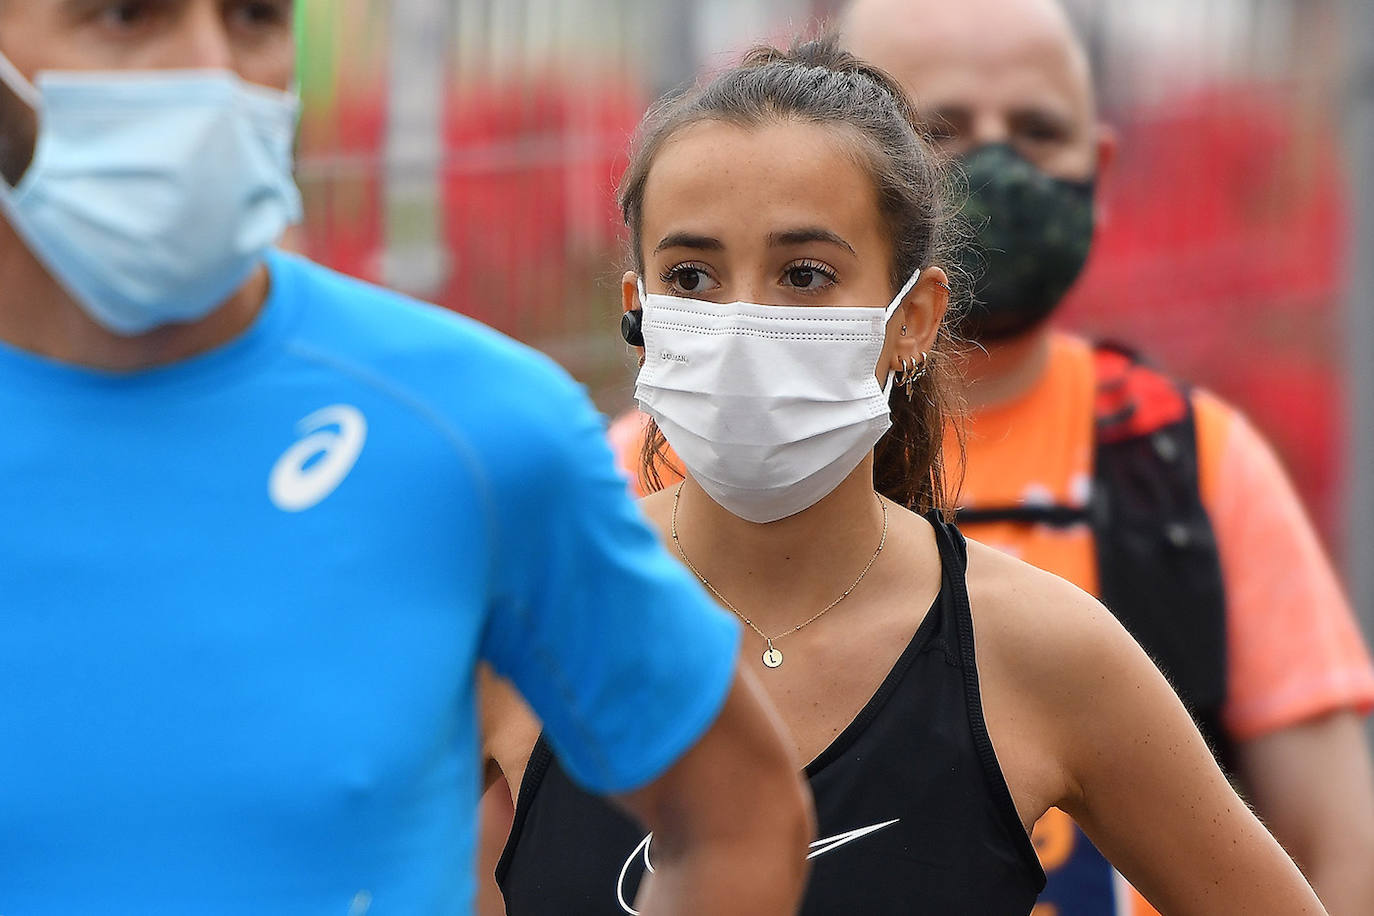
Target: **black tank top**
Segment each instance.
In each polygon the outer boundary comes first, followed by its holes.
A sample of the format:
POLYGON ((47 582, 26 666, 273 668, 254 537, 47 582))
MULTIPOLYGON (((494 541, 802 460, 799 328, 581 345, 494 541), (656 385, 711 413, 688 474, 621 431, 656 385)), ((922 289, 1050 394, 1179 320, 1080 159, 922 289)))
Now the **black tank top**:
MULTIPOLYGON (((939 596, 881 686, 852 722, 805 770, 814 794, 820 840, 812 845, 810 881, 801 912, 807 916, 847 914, 944 914, 963 916, 1025 916, 1044 886, 1046 879, 1010 796, 985 727, 978 685, 965 572, 967 550, 959 531, 933 518, 944 571, 939 596)), ((495 873, 511 916, 555 914, 633 915, 634 896, 654 851, 646 832, 606 802, 579 789, 570 781, 541 736, 533 752, 520 791, 511 834, 495 873)))

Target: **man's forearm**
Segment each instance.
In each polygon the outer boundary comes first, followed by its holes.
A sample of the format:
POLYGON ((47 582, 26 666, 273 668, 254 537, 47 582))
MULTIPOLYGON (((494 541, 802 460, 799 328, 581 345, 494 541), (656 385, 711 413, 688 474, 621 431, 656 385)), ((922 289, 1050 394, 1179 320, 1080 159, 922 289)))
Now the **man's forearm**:
POLYGON ((1362 717, 1352 710, 1343 710, 1237 743, 1240 776, 1256 812, 1300 867, 1329 911, 1337 916, 1366 916, 1374 911, 1374 772, 1366 742, 1362 717))
POLYGON ((655 855, 655 870, 641 889, 636 907, 643 916, 682 916, 707 913, 723 916, 792 916, 798 909, 804 889, 807 868, 804 856, 796 853, 798 847, 804 848, 810 836, 806 824, 797 824, 798 839, 779 844, 776 832, 756 843, 751 840, 714 843, 673 856, 655 855))
POLYGON ((674 916, 691 913, 788 916, 796 912, 805 886, 807 844, 814 838, 814 821, 809 786, 786 740, 784 729, 748 669, 737 668, 735 683, 714 725, 675 765, 650 785, 616 800, 653 832, 653 865, 650 880, 640 891, 638 910, 646 916, 674 916))
POLYGON ((1367 916, 1374 913, 1374 859, 1363 855, 1351 855, 1342 853, 1326 856, 1323 861, 1314 862, 1307 870, 1307 876, 1331 916, 1367 916))

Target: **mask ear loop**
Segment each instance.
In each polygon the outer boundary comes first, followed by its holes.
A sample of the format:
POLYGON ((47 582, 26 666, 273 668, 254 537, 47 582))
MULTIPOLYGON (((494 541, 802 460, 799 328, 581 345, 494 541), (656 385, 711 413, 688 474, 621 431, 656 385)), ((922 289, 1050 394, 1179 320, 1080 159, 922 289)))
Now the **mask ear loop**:
POLYGON ((4 53, 0 51, 0 80, 18 97, 37 113, 41 107, 41 94, 37 89, 14 65, 4 53))
POLYGON ((901 289, 885 311, 885 320, 890 320, 892 316, 902 304, 917 284, 923 272, 923 268, 918 268, 901 289))
MULTIPOLYGON (((884 329, 905 300, 917 284, 923 272, 923 268, 918 268, 903 286, 891 303, 885 308, 884 323, 884 329)), ((882 390, 882 394, 885 401, 890 399, 896 378, 896 373, 890 370, 887 381, 882 390)))

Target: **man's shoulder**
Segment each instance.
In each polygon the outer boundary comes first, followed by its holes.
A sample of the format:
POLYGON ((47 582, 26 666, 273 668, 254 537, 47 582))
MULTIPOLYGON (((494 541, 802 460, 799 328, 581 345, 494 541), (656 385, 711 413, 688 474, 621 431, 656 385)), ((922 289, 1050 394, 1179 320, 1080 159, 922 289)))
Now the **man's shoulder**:
POLYGON ((471 371, 507 371, 520 368, 536 369, 549 361, 539 353, 466 316, 342 274, 295 255, 275 253, 271 262, 274 284, 280 284, 279 294, 291 297, 300 316, 293 337, 295 346, 365 363, 409 367, 413 371, 432 371, 446 367, 471 371))
POLYGON ((1087 359, 1093 363, 1092 383, 1097 391, 1099 401, 1122 395, 1156 402, 1172 398, 1190 405, 1200 429, 1224 431, 1243 414, 1239 409, 1217 394, 1152 357, 1148 351, 1111 339, 1093 340, 1068 332, 1056 331, 1053 335, 1053 359, 1067 362, 1087 359))
POLYGON ((341 274, 292 255, 275 254, 271 263, 278 294, 289 297, 296 319, 284 347, 294 364, 306 363, 364 385, 462 438, 468 446, 500 463, 517 453, 536 460, 564 446, 587 423, 601 424, 581 386, 551 358, 472 319, 341 274))

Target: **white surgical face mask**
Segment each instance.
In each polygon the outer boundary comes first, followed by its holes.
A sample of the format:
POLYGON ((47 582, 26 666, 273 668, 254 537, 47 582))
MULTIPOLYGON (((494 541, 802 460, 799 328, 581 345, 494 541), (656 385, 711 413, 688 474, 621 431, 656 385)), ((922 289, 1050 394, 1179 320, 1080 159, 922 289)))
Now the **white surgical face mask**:
POLYGON ((636 395, 642 409, 653 417, 695 481, 721 506, 737 516, 756 523, 776 521, 805 510, 829 494, 857 467, 891 425, 889 404, 892 376, 881 387, 875 375, 890 319, 918 281, 919 270, 886 308, 769 306, 743 302, 720 304, 673 295, 646 295, 640 282, 646 360, 637 380, 636 395))
POLYGON ((14 189, 0 179, 0 209, 40 261, 94 320, 115 333, 134 336, 165 324, 196 321, 212 312, 246 282, 266 251, 302 213, 301 199, 292 177, 292 151, 299 107, 294 95, 249 84, 226 71, 43 72, 31 86, 0 53, 0 80, 35 109, 39 128, 33 160, 14 189))

